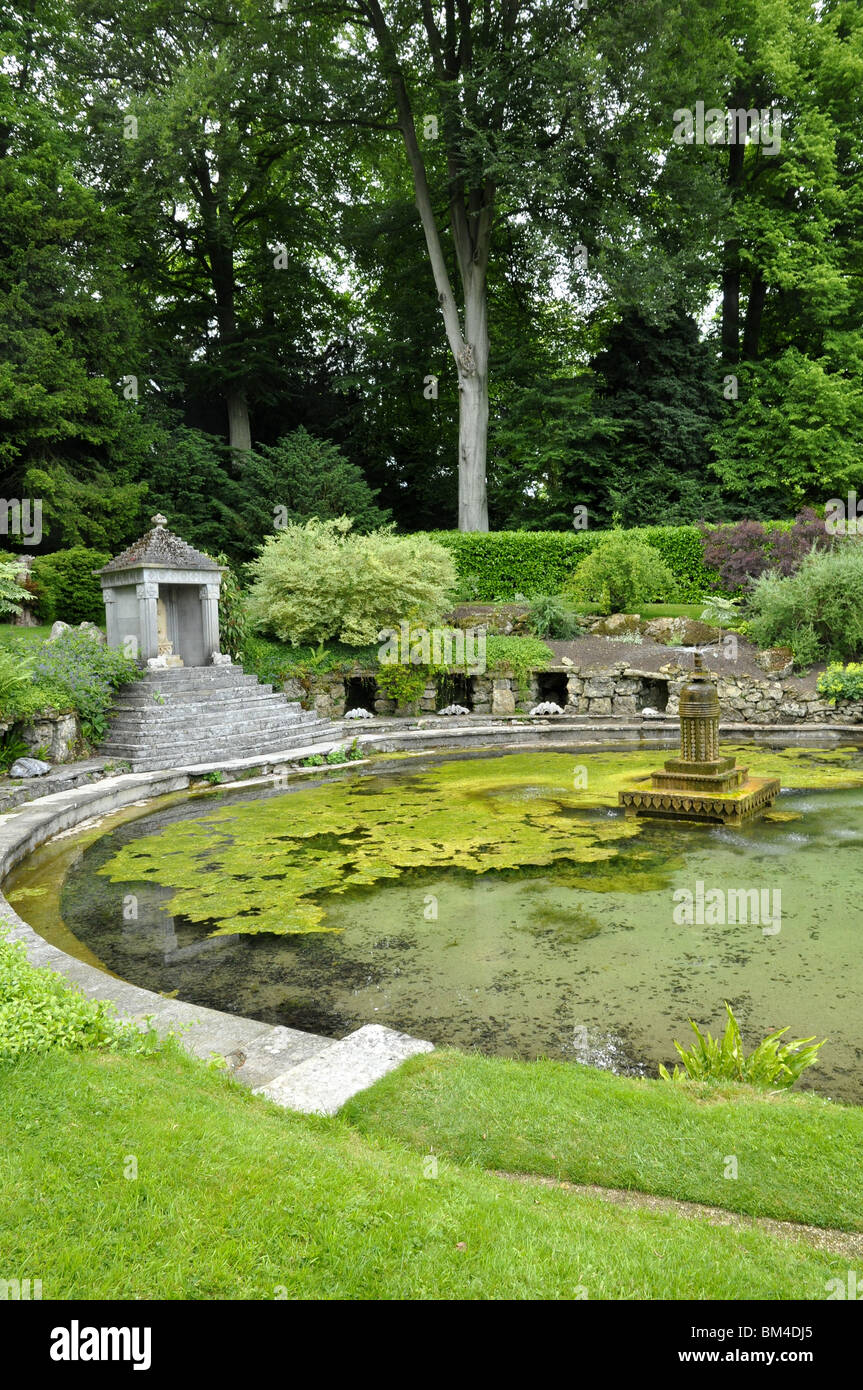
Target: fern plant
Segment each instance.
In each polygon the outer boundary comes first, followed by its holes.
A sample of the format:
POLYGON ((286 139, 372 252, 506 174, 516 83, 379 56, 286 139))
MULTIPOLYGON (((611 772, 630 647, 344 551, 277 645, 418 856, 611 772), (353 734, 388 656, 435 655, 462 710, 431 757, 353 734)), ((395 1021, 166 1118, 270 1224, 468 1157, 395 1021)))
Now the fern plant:
POLYGON ((16 651, 0 648, 0 715, 14 704, 14 697, 24 691, 31 681, 32 658, 26 658, 16 651))
POLYGON ((793 1085, 805 1069, 816 1061, 818 1052, 826 1040, 816 1044, 813 1037, 779 1042, 789 1028, 780 1029, 769 1035, 747 1057, 738 1023, 729 1002, 724 1001, 728 1020, 722 1038, 714 1038, 709 1032, 703 1034, 696 1023, 690 1019, 690 1025, 696 1036, 696 1042, 687 1050, 675 1040, 674 1046, 683 1064, 682 1068, 675 1065, 673 1075, 660 1063, 659 1072, 664 1080, 734 1081, 772 1088, 785 1088, 793 1085))
POLYGON ((28 744, 13 730, 9 730, 0 741, 0 773, 6 773, 19 758, 31 755, 31 750, 28 744))

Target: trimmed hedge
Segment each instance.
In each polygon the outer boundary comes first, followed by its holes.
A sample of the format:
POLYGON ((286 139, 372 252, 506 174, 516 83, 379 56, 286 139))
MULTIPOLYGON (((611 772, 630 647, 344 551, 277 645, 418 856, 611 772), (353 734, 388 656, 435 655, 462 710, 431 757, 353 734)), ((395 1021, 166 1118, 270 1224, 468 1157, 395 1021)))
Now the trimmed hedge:
MULTIPOLYGON (((530 596, 560 592, 580 559, 609 533, 598 531, 553 532, 527 531, 489 533, 446 531, 428 533, 432 538, 449 549, 455 561, 460 583, 475 582, 475 600, 481 602, 512 600, 517 592, 530 596)), ((659 552, 678 582, 680 602, 698 601, 718 584, 718 573, 705 565, 701 530, 695 525, 630 528, 659 552)))
POLYGON ((105 609, 100 582, 92 571, 107 564, 111 557, 108 553, 80 546, 35 557, 31 574, 40 591, 37 610, 40 621, 47 625, 59 620, 74 626, 86 620, 103 628, 105 624, 105 609))

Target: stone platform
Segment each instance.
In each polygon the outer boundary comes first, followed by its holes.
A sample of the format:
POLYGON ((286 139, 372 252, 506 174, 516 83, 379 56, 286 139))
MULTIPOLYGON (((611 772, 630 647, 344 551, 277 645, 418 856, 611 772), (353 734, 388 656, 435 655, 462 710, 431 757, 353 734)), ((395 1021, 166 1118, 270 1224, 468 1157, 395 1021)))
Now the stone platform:
POLYGON ((619 803, 630 817, 640 816, 732 825, 739 824, 757 815, 769 806, 782 789, 778 779, 746 776, 737 788, 725 791, 673 790, 656 788, 655 775, 644 779, 644 789, 635 786, 619 793, 619 803))

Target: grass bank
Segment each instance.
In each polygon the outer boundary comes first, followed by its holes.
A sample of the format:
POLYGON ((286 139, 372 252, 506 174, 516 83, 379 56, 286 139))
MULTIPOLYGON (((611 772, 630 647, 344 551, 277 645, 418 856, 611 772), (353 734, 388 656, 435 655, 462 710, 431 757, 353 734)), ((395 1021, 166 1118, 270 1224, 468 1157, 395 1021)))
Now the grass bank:
POLYGON ((368 1137, 387 1134, 420 1152, 438 1154, 469 1168, 535 1174, 582 1184, 593 1183, 717 1206, 743 1213, 854 1231, 863 1231, 863 1109, 837 1105, 801 1091, 767 1094, 740 1085, 720 1088, 624 1078, 575 1064, 550 1061, 529 1063, 440 1050, 414 1060, 350 1102, 343 1113, 368 1137))
MULTIPOLYGON (((365 1133, 341 1118, 326 1120, 286 1113, 244 1092, 222 1075, 170 1048, 142 1057, 95 1052, 28 1057, 0 1067, 0 1140, 5 1161, 0 1203, 4 1277, 42 1278, 44 1298, 199 1299, 539 1299, 576 1297, 627 1299, 823 1299, 826 1280, 844 1276, 848 1260, 755 1228, 734 1229, 664 1211, 630 1210, 561 1189, 513 1183, 482 1170, 474 1161, 429 1163, 428 1157, 369 1122, 383 1098, 396 1096, 419 1124, 416 1106, 424 1073, 416 1069, 381 1086, 365 1103, 365 1133)), ((456 1087, 453 1106, 465 1099, 453 1057, 444 1057, 424 1078, 449 1076, 456 1087)), ((387 1122, 397 1132, 411 1129, 392 1114, 387 1122)), ((438 1088, 437 1099, 450 1114, 447 1088, 438 1088)), ((540 1094, 539 1116, 549 1117, 549 1101, 540 1094)), ((511 1157, 524 1167, 515 1133, 511 1157)), ((693 1125, 707 1111, 690 1103, 693 1125)), ((675 1168, 679 1158, 666 1149, 666 1166, 675 1168)), ((489 1110, 485 1097, 474 1093, 472 1102, 489 1110)), ((436 1118, 426 1113, 424 1124, 436 1130, 436 1118)), ((833 1173, 844 1171, 838 1154, 833 1173)))

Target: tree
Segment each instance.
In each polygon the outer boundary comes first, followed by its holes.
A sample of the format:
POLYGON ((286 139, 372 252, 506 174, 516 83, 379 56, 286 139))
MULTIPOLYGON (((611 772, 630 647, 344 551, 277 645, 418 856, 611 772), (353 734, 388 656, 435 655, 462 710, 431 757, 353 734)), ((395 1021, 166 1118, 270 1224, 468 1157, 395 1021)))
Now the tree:
POLYGON ((301 427, 272 446, 262 446, 251 454, 243 472, 243 497, 237 508, 235 547, 250 554, 273 529, 314 517, 325 520, 347 515, 352 518, 354 533, 365 533, 379 528, 389 522, 389 515, 375 504, 375 493, 368 485, 360 469, 345 458, 331 441, 316 439, 301 427))
POLYGON ((47 0, 38 0, 4 18, 3 47, 5 59, 0 70, 0 293, 0 463, 4 494, 38 498, 42 504, 43 529, 49 547, 82 543, 112 548, 126 539, 137 518, 143 487, 135 485, 132 465, 149 450, 149 425, 120 391, 124 360, 134 355, 142 326, 122 268, 126 245, 121 221, 106 213, 97 194, 79 177, 77 140, 56 97, 55 72, 62 64, 63 12, 47 0))
MULTIPOLYGON (((650 3, 613 20, 616 49, 607 47, 608 31, 602 16, 588 45, 582 7, 565 7, 552 0, 504 0, 498 5, 446 0, 438 19, 429 0, 418 7, 397 0, 384 11, 382 0, 349 0, 347 38, 368 86, 368 38, 373 41, 378 73, 388 84, 411 175, 414 194, 459 390, 459 528, 488 530, 486 469, 490 353, 488 275, 495 225, 530 214, 546 220, 558 214, 571 233, 573 217, 588 218, 593 233, 606 215, 600 197, 625 173, 615 192, 626 197, 629 165, 644 162, 645 140, 620 142, 611 104, 625 86, 626 61, 637 53, 639 89, 645 81, 644 40, 661 18, 661 8, 650 3), (451 245, 446 248, 439 227, 440 203, 444 203, 451 245), (596 92, 603 82, 607 96, 603 121, 598 119, 596 92), (590 130, 592 162, 585 158, 585 130, 590 130), (458 275, 461 305, 454 292, 451 265, 458 275), (433 91, 438 113, 427 113, 433 91)), ((632 112, 619 123, 624 130, 632 129, 632 112)), ((373 88, 372 99, 381 102, 384 94, 373 88)))
POLYGON ((189 386, 205 408, 215 393, 222 401, 229 446, 243 454, 252 447, 251 409, 271 403, 303 356, 314 356, 312 325, 326 296, 310 250, 324 241, 315 221, 315 192, 325 193, 332 174, 318 164, 312 177, 307 166, 315 149, 293 118, 304 102, 295 89, 304 40, 277 10, 245 0, 218 0, 204 11, 188 0, 150 0, 131 8, 116 1, 92 16, 87 0, 80 0, 82 23, 89 23, 93 57, 77 81, 86 104, 92 175, 104 185, 138 247, 128 271, 146 300, 157 329, 152 372, 175 401, 189 386))

